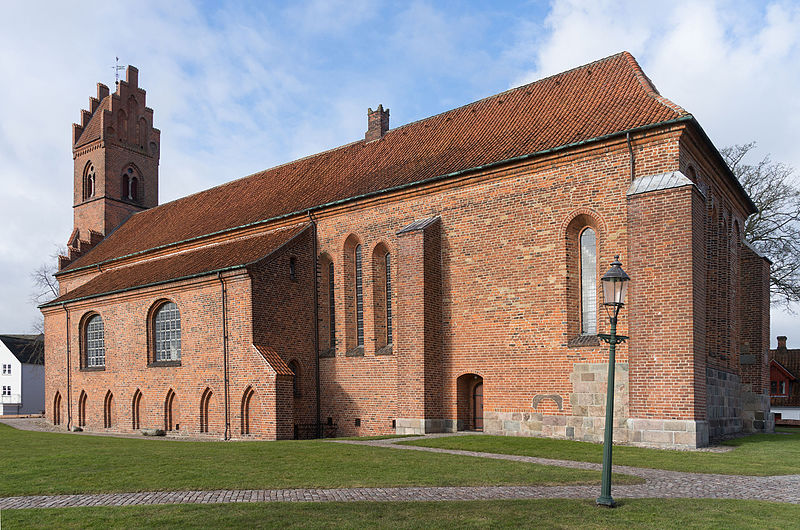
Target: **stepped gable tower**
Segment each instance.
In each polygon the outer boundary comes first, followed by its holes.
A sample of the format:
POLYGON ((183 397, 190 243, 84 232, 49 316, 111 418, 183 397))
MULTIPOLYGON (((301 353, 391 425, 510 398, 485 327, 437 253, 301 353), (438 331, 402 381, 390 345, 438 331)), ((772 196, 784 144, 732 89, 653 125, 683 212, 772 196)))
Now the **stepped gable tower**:
POLYGON ((153 127, 153 109, 146 107, 146 91, 138 87, 138 69, 128 65, 125 80, 119 82, 115 92, 110 94, 108 87, 99 82, 97 86, 97 96, 90 98, 89 110, 82 110, 80 124, 73 124, 74 192, 74 228, 68 242, 69 255, 60 260, 61 269, 92 247, 127 219, 132 214, 158 205, 158 168, 160 152, 160 131, 153 127))

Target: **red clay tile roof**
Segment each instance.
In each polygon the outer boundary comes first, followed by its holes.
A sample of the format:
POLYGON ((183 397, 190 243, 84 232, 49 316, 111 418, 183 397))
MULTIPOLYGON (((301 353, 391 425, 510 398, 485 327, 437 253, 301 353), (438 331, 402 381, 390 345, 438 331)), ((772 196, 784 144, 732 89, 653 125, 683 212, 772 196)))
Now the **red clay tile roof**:
POLYGON ((100 274, 88 282, 44 305, 47 306, 119 292, 138 287, 153 285, 214 273, 218 271, 244 266, 266 257, 311 225, 301 224, 260 235, 237 239, 188 251, 156 258, 136 263, 132 265, 109 270, 100 274))
POLYGON ((254 347, 258 353, 260 353, 277 374, 277 375, 294 376, 294 374, 287 364, 276 351, 269 347, 258 345, 254 345, 254 347))
POLYGON ((264 171, 136 214, 90 251, 63 270, 68 271, 154 248, 331 203, 592 139, 636 128, 690 116, 686 111, 660 96, 629 53, 625 52, 467 105, 420 121, 389 130, 382 139, 368 143, 359 141, 264 171))
POLYGON ((101 116, 104 110, 110 110, 110 106, 111 96, 109 95, 102 100, 95 111, 75 145, 75 147, 80 147, 100 138, 101 134, 101 116))
MULTIPOLYGON (((800 349, 790 349, 780 348, 769 350, 769 357, 770 361, 775 361, 781 368, 789 373, 796 378, 800 377, 800 349)), ((795 381, 791 386, 791 394, 786 398, 772 397, 771 401, 774 406, 800 406, 800 385, 795 381)))

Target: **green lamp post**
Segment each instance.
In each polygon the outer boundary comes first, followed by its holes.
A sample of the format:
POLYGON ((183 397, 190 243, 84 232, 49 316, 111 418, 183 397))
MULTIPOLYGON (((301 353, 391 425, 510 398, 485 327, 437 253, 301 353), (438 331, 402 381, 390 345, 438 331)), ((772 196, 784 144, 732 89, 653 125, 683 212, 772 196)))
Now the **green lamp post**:
POLYGON ((604 303, 610 322, 610 334, 598 334, 599 338, 609 344, 609 355, 606 412, 604 432, 604 444, 602 474, 601 494, 596 501, 598 506, 614 507, 615 503, 611 495, 611 481, 613 430, 614 388, 615 368, 615 353, 616 345, 625 341, 628 337, 616 334, 616 328, 618 315, 625 302, 627 291, 627 285, 630 279, 623 269, 617 255, 609 270, 601 278, 603 287, 604 303))

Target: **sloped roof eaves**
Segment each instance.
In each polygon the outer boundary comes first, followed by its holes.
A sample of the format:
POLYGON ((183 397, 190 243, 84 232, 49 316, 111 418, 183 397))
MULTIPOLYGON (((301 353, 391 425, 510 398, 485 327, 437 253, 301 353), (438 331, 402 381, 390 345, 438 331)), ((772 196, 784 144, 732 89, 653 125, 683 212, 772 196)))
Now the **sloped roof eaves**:
POLYGON ((265 360, 276 373, 278 376, 294 376, 294 374, 291 370, 286 362, 280 356, 276 351, 271 348, 254 344, 253 347, 265 360))
POLYGON ((795 380, 797 380, 797 376, 793 373, 780 362, 776 359, 772 359, 771 362, 773 363, 782 371, 788 376, 795 380))
POLYGON ((76 260, 65 272, 212 234, 396 190, 568 148, 689 117, 681 107, 666 104, 650 83, 641 81, 641 70, 633 58, 625 52, 390 130, 380 140, 367 143, 360 141, 281 165, 136 214, 90 251, 76 260), (163 230, 149 230, 154 225, 164 226, 163 230))
POLYGON ((702 138, 706 143, 712 147, 712 150, 723 170, 732 182, 734 186, 738 190, 745 201, 745 205, 751 208, 747 215, 750 215, 759 211, 757 207, 738 179, 734 174, 707 134, 697 120, 692 116, 690 122, 696 127, 702 138))
POLYGON ((44 364, 44 343, 42 335, 0 335, 0 340, 6 347, 17 359, 20 363, 27 364, 44 364))
POLYGON ((194 249, 185 253, 157 258, 151 261, 105 272, 72 291, 39 307, 44 308, 115 294, 202 277, 245 268, 266 258, 310 228, 311 224, 301 224, 255 236, 215 245, 211 247, 194 249), (146 278, 153 275, 147 268, 160 265, 159 269, 170 270, 170 263, 179 260, 185 263, 208 263, 210 251, 224 263, 226 256, 233 262, 224 266, 212 266, 207 269, 194 265, 202 269, 191 273, 171 276, 168 271, 162 279, 145 280, 135 280, 137 271, 146 278), (243 257, 237 259, 237 252, 230 251, 232 247, 242 253, 242 248, 246 249, 243 257), (117 288, 102 287, 110 282, 123 285, 117 288), (115 281, 114 274, 122 276, 119 281, 115 281), (125 277, 126 273, 134 277, 133 281, 125 277))
POLYGON ((371 192, 341 199, 242 225, 236 226, 170 243, 155 247, 73 268, 69 267, 56 273, 56 276, 88 269, 122 259, 133 257, 147 253, 195 241, 290 218, 304 216, 320 210, 382 195, 405 190, 410 188, 432 184, 444 180, 525 161, 533 158, 612 139, 630 134, 661 127, 666 127, 694 120, 693 116, 687 115, 673 119, 641 126, 601 136, 494 162, 432 177, 371 192))

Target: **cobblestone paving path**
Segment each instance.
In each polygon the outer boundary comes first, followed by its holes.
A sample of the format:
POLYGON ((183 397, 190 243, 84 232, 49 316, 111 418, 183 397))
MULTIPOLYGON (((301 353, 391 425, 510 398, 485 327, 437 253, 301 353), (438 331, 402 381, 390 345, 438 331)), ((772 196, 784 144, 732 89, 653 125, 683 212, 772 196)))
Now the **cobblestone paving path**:
MULTIPOLYGON (((43 508, 85 506, 113 506, 188 503, 204 504, 246 502, 417 501, 516 499, 575 498, 594 499, 599 493, 599 485, 586 486, 530 486, 418 487, 258 490, 179 491, 6 497, 0 499, 0 509, 43 508)), ((614 486, 612 492, 615 499, 634 498, 693 498, 750 499, 800 504, 800 475, 761 477, 688 473, 622 466, 614 466, 614 472, 634 475, 645 479, 645 484, 614 486)), ((490 458, 592 470, 601 470, 600 464, 519 456, 401 445, 395 444, 412 438, 370 441, 343 441, 330 442, 389 447, 399 450, 414 450, 490 458)))

